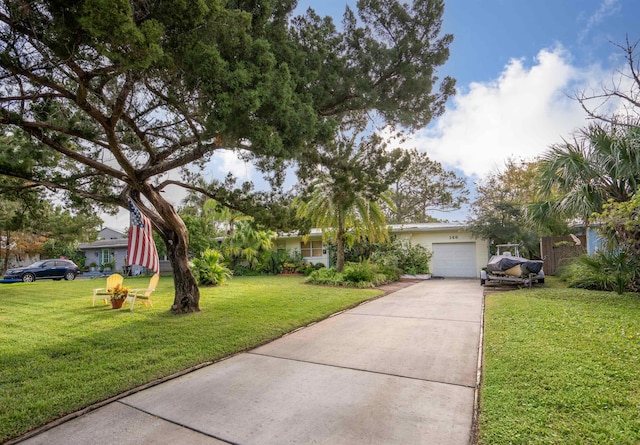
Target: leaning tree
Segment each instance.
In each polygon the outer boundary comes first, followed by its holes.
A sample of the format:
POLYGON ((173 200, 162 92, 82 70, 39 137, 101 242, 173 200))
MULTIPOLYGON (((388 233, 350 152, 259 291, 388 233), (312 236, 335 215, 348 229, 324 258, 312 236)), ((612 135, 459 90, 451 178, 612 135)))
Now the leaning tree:
POLYGON ((27 134, 30 139, 29 151, 16 148, 14 160, 0 163, 0 174, 24 180, 29 187, 37 185, 63 191, 70 199, 88 201, 104 207, 126 207, 130 197, 150 220, 164 242, 174 271, 175 297, 172 312, 199 311, 199 290, 187 263, 188 234, 185 225, 163 192, 171 184, 202 192, 230 207, 250 210, 249 199, 220 182, 206 188, 195 185, 199 170, 217 150, 235 150, 250 158, 275 181, 283 177, 275 172, 287 160, 331 139, 339 127, 374 115, 377 123, 418 128, 443 111, 444 104, 455 88, 452 78, 437 79, 436 68, 446 62, 451 35, 440 36, 443 0, 416 0, 409 7, 395 0, 359 0, 359 19, 347 8, 340 32, 331 21, 310 11, 303 17, 292 18, 295 0, 257 2, 249 0, 208 0, 173 2, 154 0, 4 0, 0 2, 0 121, 4 135, 27 134))

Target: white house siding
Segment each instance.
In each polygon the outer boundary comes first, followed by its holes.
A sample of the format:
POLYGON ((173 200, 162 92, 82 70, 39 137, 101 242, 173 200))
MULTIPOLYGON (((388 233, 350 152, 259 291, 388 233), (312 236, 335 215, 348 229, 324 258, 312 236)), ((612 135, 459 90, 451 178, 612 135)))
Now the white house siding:
MULTIPOLYGON (((481 269, 486 266, 488 258, 488 245, 487 240, 474 239, 463 224, 447 223, 429 223, 425 224, 411 224, 399 226, 392 226, 392 233, 399 238, 410 240, 412 244, 420 244, 435 254, 431 260, 430 269, 432 274, 447 277, 472 277, 479 278, 481 269), (454 263, 459 263, 460 267, 454 268, 454 263), (460 244, 460 246, 450 246, 455 244, 460 244)), ((278 248, 285 248, 290 251, 300 252, 301 237, 292 235, 285 235, 278 238, 278 248)), ((320 262, 328 266, 329 262, 329 257, 328 253, 319 258, 305 258, 313 264, 320 262)), ((312 233, 310 240, 321 240, 321 235, 312 233)))
POLYGON ((448 277, 472 277, 479 278, 481 268, 486 266, 488 258, 488 244, 486 240, 476 239, 463 227, 452 227, 446 224, 441 225, 435 224, 417 224, 414 230, 409 226, 395 229, 393 233, 399 238, 410 240, 412 244, 419 244, 427 248, 433 253, 430 265, 430 270, 433 275, 448 277), (460 262, 460 267, 456 269, 451 266, 456 261, 460 262), (438 258, 437 252, 433 245, 439 246, 440 252, 440 258, 438 258), (452 244, 461 244, 461 247, 446 248, 452 244), (471 252, 472 260, 468 257, 471 252))
MULTIPOLYGON (((276 243, 277 249, 285 249, 291 252, 301 253, 301 247, 302 237, 279 237, 276 243)), ((328 267, 329 267, 329 253, 327 245, 323 243, 322 248, 323 255, 319 257, 303 257, 307 262, 313 264, 321 263, 328 267)), ((322 236, 310 236, 309 241, 322 241, 322 236)))

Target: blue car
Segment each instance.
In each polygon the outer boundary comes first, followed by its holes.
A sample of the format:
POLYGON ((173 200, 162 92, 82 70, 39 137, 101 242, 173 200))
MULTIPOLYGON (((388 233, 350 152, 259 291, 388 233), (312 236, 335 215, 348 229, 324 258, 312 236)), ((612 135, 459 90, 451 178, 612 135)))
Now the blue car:
POLYGON ((14 268, 7 270, 4 276, 4 280, 20 280, 24 282, 32 282, 38 279, 47 279, 60 280, 64 278, 66 280, 74 280, 79 273, 79 267, 73 261, 61 259, 50 259, 36 262, 26 267, 14 268))

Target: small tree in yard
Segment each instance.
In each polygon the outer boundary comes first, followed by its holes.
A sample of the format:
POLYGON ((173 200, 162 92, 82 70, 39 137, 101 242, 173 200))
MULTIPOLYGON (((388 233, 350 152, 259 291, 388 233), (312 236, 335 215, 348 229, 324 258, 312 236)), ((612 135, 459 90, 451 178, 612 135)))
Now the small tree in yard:
POLYGON ((332 21, 308 12, 305 17, 291 18, 296 1, 266 2, 204 0, 177 2, 126 0, 1 1, 0 8, 0 124, 5 135, 28 139, 27 143, 14 143, 11 161, 0 156, 0 175, 21 179, 27 187, 42 186, 63 191, 74 203, 89 201, 104 208, 127 207, 129 197, 148 218, 165 244, 174 272, 175 297, 171 310, 176 313, 199 311, 199 290, 188 263, 188 230, 163 192, 171 184, 205 193, 227 207, 250 212, 252 200, 227 188, 228 182, 201 188, 195 180, 199 170, 217 150, 233 150, 250 159, 277 184, 283 178, 278 172, 284 161, 333 139, 337 128, 346 122, 362 122, 364 116, 375 115, 379 123, 419 128, 441 113, 455 83, 450 77, 439 81, 435 69, 446 61, 452 36, 439 37, 444 1, 416 0, 409 7, 394 0, 358 1, 359 19, 347 8, 341 33, 336 31, 332 21))
POLYGON ((523 245, 522 253, 527 256, 539 254, 539 235, 536 229, 527 223, 526 216, 526 205, 535 200, 534 188, 536 169, 535 163, 519 163, 510 158, 505 164, 504 168, 491 174, 477 185, 477 199, 471 204, 472 216, 469 222, 470 229, 474 236, 490 240, 493 246, 500 244, 517 242, 523 245))
POLYGON ((597 220, 600 224, 599 231, 606 236, 609 241, 609 255, 619 260, 620 265, 619 269, 627 273, 618 275, 625 276, 624 284, 617 290, 628 288, 634 291, 640 291, 640 188, 632 198, 624 202, 616 202, 612 200, 605 204, 602 212, 597 215, 597 220))
POLYGON ((307 185, 308 189, 293 202, 299 217, 308 218, 314 226, 322 229, 324 237, 335 243, 337 256, 336 267, 341 273, 345 264, 345 247, 358 240, 366 239, 370 242, 385 241, 389 239, 384 213, 381 206, 382 202, 393 205, 385 194, 387 188, 407 166, 408 159, 400 148, 389 152, 380 139, 374 136, 357 142, 355 136, 343 138, 333 144, 328 144, 319 151, 317 163, 311 163, 309 167, 315 176, 307 185))

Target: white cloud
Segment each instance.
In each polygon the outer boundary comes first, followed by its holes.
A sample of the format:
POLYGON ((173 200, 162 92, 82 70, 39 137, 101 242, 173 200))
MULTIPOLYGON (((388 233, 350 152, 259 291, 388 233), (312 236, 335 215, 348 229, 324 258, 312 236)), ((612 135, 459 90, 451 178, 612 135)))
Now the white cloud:
POLYGON ((231 150, 221 150, 216 152, 209 162, 207 167, 212 170, 216 178, 224 178, 228 173, 232 173, 240 182, 247 181, 251 181, 256 170, 252 164, 240 158, 238 152, 231 150))
POLYGON ((473 83, 465 90, 458 93, 445 113, 433 125, 410 138, 403 146, 418 148, 446 166, 460 169, 468 176, 483 176, 489 172, 504 165, 504 161, 509 157, 531 159, 545 151, 550 145, 570 136, 573 131, 587 124, 586 115, 577 101, 569 97, 589 84, 599 83, 595 79, 602 79, 602 74, 597 68, 579 69, 570 64, 569 55, 561 46, 551 49, 540 50, 532 67, 527 67, 523 59, 513 59, 505 68, 497 80, 483 83, 473 83))
POLYGON ((617 0, 602 0, 597 10, 587 18, 585 27, 580 32, 577 41, 582 42, 593 28, 602 22, 603 20, 619 11, 621 6, 617 0))

